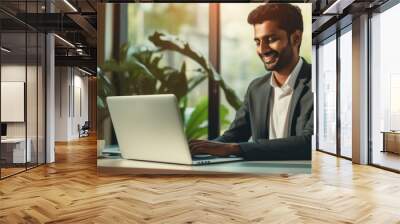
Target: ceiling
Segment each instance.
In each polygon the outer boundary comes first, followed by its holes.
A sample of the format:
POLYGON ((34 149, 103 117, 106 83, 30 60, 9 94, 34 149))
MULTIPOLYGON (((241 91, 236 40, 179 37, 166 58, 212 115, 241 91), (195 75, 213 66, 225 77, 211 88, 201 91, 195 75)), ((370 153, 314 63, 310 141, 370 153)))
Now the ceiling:
MULTIPOLYGON (((10 60, 13 58, 22 58, 26 55, 30 58, 35 55, 38 50, 35 37, 40 33, 49 32, 57 34, 55 42, 56 65, 78 66, 88 70, 94 74, 96 70, 97 40, 97 5, 96 0, 0 0, 0 24, 2 32, 2 45, 12 50, 7 56, 10 60)), ((39 44, 39 48, 44 47, 39 44)))
POLYGON ((352 18, 366 12, 375 10, 387 2, 389 0, 310 0, 313 4, 312 32, 313 38, 313 44, 319 43, 321 40, 325 39, 335 33, 339 29, 341 29, 352 23, 352 18))

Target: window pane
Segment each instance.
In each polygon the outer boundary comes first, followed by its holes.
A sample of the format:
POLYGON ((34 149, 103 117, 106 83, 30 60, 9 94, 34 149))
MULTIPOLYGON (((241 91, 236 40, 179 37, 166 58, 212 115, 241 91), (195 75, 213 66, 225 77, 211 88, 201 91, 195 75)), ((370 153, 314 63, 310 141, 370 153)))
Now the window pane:
MULTIPOLYGON (((208 10, 209 4, 159 4, 146 3, 144 4, 128 4, 128 41, 134 46, 154 46, 147 38, 155 32, 159 32, 176 36, 181 40, 188 43, 193 50, 197 51, 203 56, 208 59, 208 10)), ((161 62, 161 66, 170 66, 177 69, 181 68, 182 62, 186 62, 186 68, 188 79, 200 74, 197 71, 199 65, 188 58, 176 53, 166 51, 161 62)), ((199 99, 207 96, 207 81, 205 80, 202 85, 195 88, 189 95, 189 106, 195 106, 199 99)))
POLYGON ((351 30, 342 35, 340 38, 340 96, 340 102, 341 138, 341 155, 352 158, 352 93, 352 34, 351 30))
MULTIPOLYGON (((146 3, 144 4, 128 4, 128 41, 134 46, 154 46, 147 38, 155 32, 159 32, 176 36, 181 40, 188 43, 191 48, 197 51, 208 60, 208 4, 159 4, 146 3)), ((179 70, 184 61, 186 64, 186 73, 189 79, 199 75, 197 71, 199 65, 195 62, 177 53, 171 52, 165 52, 160 66, 170 66, 179 70)), ((207 79, 189 93, 188 103, 189 107, 194 107, 202 98, 207 97, 208 86, 207 79)))
POLYGON ((318 49, 318 109, 319 117, 318 121, 317 121, 319 125, 318 136, 319 149, 332 153, 336 153, 336 40, 334 36, 332 40, 327 43, 320 45, 318 49))
MULTIPOLYGON (((247 4, 227 3, 220 6, 221 13, 221 74, 227 84, 234 89, 240 100, 243 100, 245 93, 250 82, 257 77, 264 75, 266 71, 256 52, 256 46, 254 42, 254 31, 252 26, 247 23, 247 16, 251 11, 261 4, 247 4)), ((228 108, 229 112, 227 120, 232 121, 235 115, 235 111, 226 100, 222 90, 221 91, 221 104, 228 108)), ((221 133, 227 128, 227 125, 221 127, 221 133)))
POLYGON ((398 53, 400 50, 400 46, 398 43, 398 36, 397 31, 392 27, 397 27, 400 20, 400 5, 397 5, 392 8, 380 14, 374 15, 371 20, 372 30, 372 47, 371 52, 372 66, 371 89, 372 87, 371 106, 371 119, 372 123, 371 127, 372 137, 372 163, 395 169, 400 170, 400 155, 391 152, 400 150, 400 133, 392 135, 388 135, 389 139, 385 139, 382 132, 399 131, 400 127, 399 94, 400 96, 400 69, 398 59, 398 53), (383 149, 387 152, 382 152, 383 149))
MULTIPOLYGON (((137 49, 145 47, 151 47, 154 49, 155 45, 149 40, 150 36, 157 32, 173 36, 179 38, 173 41, 183 47, 183 43, 187 43, 192 52, 197 53, 207 61, 209 57, 209 4, 203 3, 189 3, 185 4, 167 3, 158 4, 148 3, 141 4, 121 4, 121 7, 127 7, 127 40, 131 46, 137 49)), ((166 69, 159 72, 159 76, 167 76, 170 67, 179 72, 184 68, 184 76, 186 76, 188 89, 184 91, 183 96, 180 101, 181 108, 186 108, 184 112, 185 128, 190 126, 191 121, 190 117, 195 108, 199 109, 201 104, 208 106, 207 102, 208 98, 208 80, 204 68, 188 54, 184 54, 168 50, 153 54, 156 56, 163 56, 157 67, 166 69)), ((201 122, 197 124, 194 132, 186 132, 188 138, 206 138, 208 134, 207 126, 208 124, 208 116, 203 116, 201 122)), ((174 90, 181 89, 185 85, 182 83, 169 89, 175 94, 174 90)), ((204 110, 204 115, 209 110, 204 110)))

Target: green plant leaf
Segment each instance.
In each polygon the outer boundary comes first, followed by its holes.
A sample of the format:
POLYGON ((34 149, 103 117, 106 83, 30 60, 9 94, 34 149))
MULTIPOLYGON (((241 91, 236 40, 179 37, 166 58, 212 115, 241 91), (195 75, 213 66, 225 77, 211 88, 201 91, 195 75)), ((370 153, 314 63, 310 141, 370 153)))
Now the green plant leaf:
POLYGON ((194 109, 194 110, 190 115, 185 127, 185 132, 188 139, 192 139, 192 137, 199 128, 206 127, 207 127, 208 117, 208 102, 207 98, 204 98, 198 103, 194 109))
POLYGON ((183 42, 172 36, 157 32, 155 32, 147 38, 157 47, 162 51, 172 51, 177 52, 193 60, 199 64, 205 71, 209 79, 213 79, 214 81, 219 82, 228 102, 235 110, 239 109, 242 102, 237 96, 232 89, 227 86, 220 74, 218 74, 215 70, 207 61, 203 56, 191 48, 189 44, 185 42, 183 42))
MULTIPOLYGON (((188 120, 185 124, 185 133, 188 140, 196 139, 206 137, 208 132, 208 99, 204 98, 197 104, 193 112, 189 116, 188 120)), ((225 129, 230 123, 230 122, 227 118, 229 114, 229 111, 227 107, 223 105, 220 105, 220 121, 221 129, 225 129)))
POLYGON ((100 109, 104 109, 105 108, 105 104, 103 100, 100 96, 97 96, 97 105, 100 109))
POLYGON ((240 101, 238 97, 236 94, 233 89, 232 89, 226 85, 224 81, 222 80, 220 83, 221 89, 224 91, 225 97, 228 103, 236 110, 238 110, 242 104, 241 99, 240 101))
POLYGON ((187 121, 187 117, 185 113, 186 112, 188 100, 187 95, 184 96, 178 101, 181 114, 181 117, 184 125, 186 126, 187 121))
POLYGON ((123 70, 119 65, 114 59, 110 59, 112 60, 105 61, 104 64, 99 66, 102 71, 107 72, 123 72, 123 70))
POLYGON ((128 43, 124 43, 120 48, 119 59, 119 61, 125 61, 128 56, 129 45, 128 43))
POLYGON ((208 131, 208 126, 200 128, 197 128, 195 132, 191 133, 191 135, 189 136, 187 136, 188 141, 196 139, 204 138, 207 137, 208 131))

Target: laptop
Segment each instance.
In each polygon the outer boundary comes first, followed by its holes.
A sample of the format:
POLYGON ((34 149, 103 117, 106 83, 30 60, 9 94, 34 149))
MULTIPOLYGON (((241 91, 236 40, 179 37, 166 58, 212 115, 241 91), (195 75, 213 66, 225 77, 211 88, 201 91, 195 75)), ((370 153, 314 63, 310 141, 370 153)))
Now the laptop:
POLYGON ((128 159, 190 165, 201 165, 215 163, 238 161, 244 158, 232 156, 226 157, 219 157, 208 155, 191 156, 189 146, 184 131, 177 100, 175 96, 171 94, 165 94, 161 95, 148 95, 126 96, 119 96, 107 97, 107 101, 112 121, 118 142, 122 158, 128 159))

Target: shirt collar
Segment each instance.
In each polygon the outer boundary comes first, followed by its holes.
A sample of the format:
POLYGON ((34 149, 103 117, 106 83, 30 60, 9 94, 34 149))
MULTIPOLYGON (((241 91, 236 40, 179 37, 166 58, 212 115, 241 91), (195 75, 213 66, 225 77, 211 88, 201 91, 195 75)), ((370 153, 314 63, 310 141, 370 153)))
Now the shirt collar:
POLYGON ((271 86, 275 88, 280 88, 283 90, 293 90, 294 88, 295 82, 300 71, 303 63, 303 61, 299 56, 299 59, 296 65, 292 71, 289 75, 284 84, 280 87, 277 85, 273 72, 270 81, 271 86))

